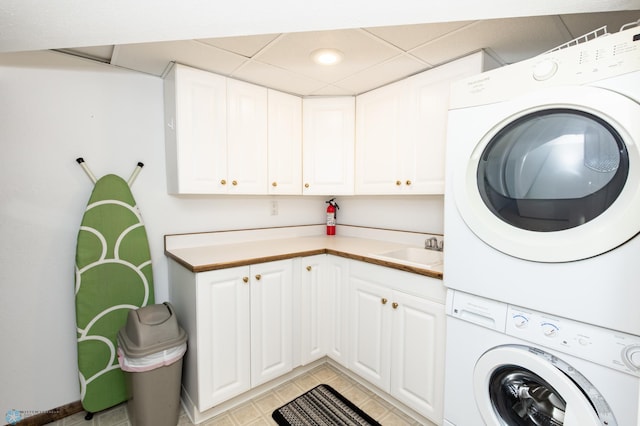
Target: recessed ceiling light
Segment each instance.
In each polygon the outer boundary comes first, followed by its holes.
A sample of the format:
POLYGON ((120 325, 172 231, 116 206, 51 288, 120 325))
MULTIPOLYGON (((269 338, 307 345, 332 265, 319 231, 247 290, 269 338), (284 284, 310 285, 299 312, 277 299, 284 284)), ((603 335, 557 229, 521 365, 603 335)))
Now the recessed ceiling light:
POLYGON ((323 65, 333 65, 338 63, 342 60, 343 56, 342 52, 336 49, 332 48, 322 48, 313 51, 310 55, 314 62, 323 65))

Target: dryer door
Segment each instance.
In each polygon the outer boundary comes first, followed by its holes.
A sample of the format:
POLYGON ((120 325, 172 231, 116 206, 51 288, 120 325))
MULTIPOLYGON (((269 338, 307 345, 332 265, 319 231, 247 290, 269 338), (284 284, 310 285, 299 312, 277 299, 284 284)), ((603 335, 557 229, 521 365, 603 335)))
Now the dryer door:
POLYGON ((531 426, 547 425, 552 426, 588 426, 617 425, 605 400, 586 378, 563 361, 541 350, 519 345, 506 345, 489 350, 479 359, 474 370, 474 393, 478 407, 483 419, 487 425, 531 426))
POLYGON ((637 145, 640 141, 640 105, 628 98, 608 90, 592 87, 573 87, 538 93, 534 96, 506 103, 494 119, 497 124, 484 136, 470 153, 467 165, 462 167, 454 178, 456 203, 463 219, 473 232, 491 246, 507 254, 527 260, 546 262, 564 262, 593 257, 619 246, 640 232, 640 222, 636 219, 640 207, 640 155, 637 145))

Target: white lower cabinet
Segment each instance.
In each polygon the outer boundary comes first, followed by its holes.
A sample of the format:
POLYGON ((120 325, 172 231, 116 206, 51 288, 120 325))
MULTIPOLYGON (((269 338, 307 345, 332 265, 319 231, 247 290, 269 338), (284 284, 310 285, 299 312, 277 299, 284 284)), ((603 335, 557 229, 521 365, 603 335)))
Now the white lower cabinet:
POLYGON ((201 413, 221 403, 291 371, 295 365, 305 365, 327 356, 438 424, 442 422, 444 375, 445 290, 440 280, 328 254, 318 255, 198 273, 191 272, 169 259, 170 297, 181 325, 189 335, 189 347, 184 360, 183 387, 189 402, 201 413))
POLYGON ((349 307, 348 289, 349 267, 351 261, 348 259, 328 254, 327 259, 324 286, 326 293, 326 314, 323 320, 327 335, 326 342, 327 356, 347 368, 348 362, 348 344, 349 340, 348 317, 349 307))
POLYGON ((293 272, 292 259, 259 264, 250 266, 251 300, 251 383, 252 387, 266 382, 292 370, 292 349, 293 345, 292 328, 293 319, 292 310, 292 294, 293 272))
POLYGON ((301 266, 300 293, 300 317, 301 331, 300 335, 301 355, 301 364, 305 365, 324 356, 328 356, 342 365, 347 366, 348 331, 347 323, 348 297, 347 287, 349 259, 330 255, 322 254, 302 258, 301 266))
POLYGON ((391 361, 390 394, 438 424, 442 421, 443 413, 445 325, 446 320, 444 304, 395 291, 392 294, 391 361))
POLYGON ((424 416, 439 424, 442 422, 443 410, 445 328, 444 290, 438 280, 405 272, 354 261, 350 267, 349 284, 351 312, 350 321, 351 346, 349 368, 359 375, 424 416))
POLYGON ((183 380, 183 386, 190 399, 201 412, 267 381, 286 373, 292 369, 292 259, 197 273, 192 273, 173 261, 169 263, 171 290, 171 300, 175 307, 179 321, 189 335, 189 348, 185 357, 183 380))
POLYGON ((325 326, 327 300, 326 295, 325 278, 327 257, 326 253, 302 258, 300 282, 300 328, 301 364, 305 365, 326 355, 327 330, 325 326))

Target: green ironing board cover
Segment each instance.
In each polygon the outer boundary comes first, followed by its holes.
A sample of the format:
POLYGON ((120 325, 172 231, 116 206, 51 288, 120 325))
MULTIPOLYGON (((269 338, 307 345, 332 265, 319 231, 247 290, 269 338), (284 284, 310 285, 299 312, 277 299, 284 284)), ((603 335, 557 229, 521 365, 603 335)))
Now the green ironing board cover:
POLYGON ((141 216, 127 182, 113 174, 100 178, 96 183, 84 214, 77 241, 75 280, 78 365, 82 406, 89 412, 97 412, 127 400, 127 394, 124 375, 118 364, 116 335, 125 324, 128 311, 154 303, 153 278, 148 240, 141 216))

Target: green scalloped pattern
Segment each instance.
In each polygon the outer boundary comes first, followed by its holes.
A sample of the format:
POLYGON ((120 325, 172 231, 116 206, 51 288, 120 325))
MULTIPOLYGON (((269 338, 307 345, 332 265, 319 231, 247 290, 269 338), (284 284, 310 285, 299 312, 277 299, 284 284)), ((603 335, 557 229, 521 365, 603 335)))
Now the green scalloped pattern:
POLYGON ((117 333, 125 325, 128 311, 154 303, 153 278, 147 234, 133 196, 127 183, 120 177, 111 174, 103 177, 96 182, 83 218, 77 241, 75 284, 78 362, 81 398, 84 409, 90 412, 97 412, 127 400, 125 380, 117 359, 117 333))

